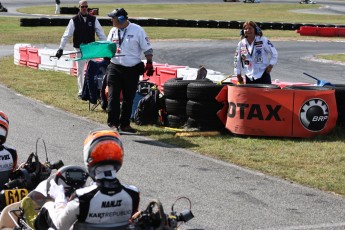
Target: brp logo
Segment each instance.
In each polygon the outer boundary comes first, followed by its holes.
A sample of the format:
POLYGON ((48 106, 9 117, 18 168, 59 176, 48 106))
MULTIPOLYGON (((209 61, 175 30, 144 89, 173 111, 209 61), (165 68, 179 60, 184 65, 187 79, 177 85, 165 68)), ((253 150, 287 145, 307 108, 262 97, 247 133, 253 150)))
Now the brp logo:
POLYGON ((326 103, 321 99, 310 99, 303 104, 300 111, 300 120, 302 124, 307 130, 315 132, 317 131, 321 131, 325 126, 328 119, 328 107, 326 103))

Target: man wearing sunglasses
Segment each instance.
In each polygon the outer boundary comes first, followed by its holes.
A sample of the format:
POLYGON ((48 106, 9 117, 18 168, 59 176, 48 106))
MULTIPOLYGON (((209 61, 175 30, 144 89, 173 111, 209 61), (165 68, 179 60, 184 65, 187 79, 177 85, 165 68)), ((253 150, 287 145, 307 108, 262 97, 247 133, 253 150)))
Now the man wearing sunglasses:
MULTIPOLYGON (((104 33, 104 31, 96 17, 88 13, 88 2, 84 0, 80 0, 79 3, 79 13, 70 20, 68 25, 61 39, 60 46, 55 56, 59 59, 63 54, 63 50, 70 37, 74 36, 73 37, 73 46, 75 49, 75 51, 80 51, 80 44, 87 44, 95 41, 95 33, 100 40, 106 40, 107 38, 104 33)), ((86 64, 86 60, 77 61, 77 67, 78 89, 78 99, 81 99, 82 92, 84 81, 84 69, 86 64)), ((82 55, 77 52, 77 59, 82 55)))

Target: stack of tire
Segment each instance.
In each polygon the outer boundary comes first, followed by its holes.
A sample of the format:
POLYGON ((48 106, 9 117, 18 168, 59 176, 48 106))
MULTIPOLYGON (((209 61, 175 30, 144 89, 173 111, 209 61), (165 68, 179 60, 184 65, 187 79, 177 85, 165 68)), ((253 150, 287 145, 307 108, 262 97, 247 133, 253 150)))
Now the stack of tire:
POLYGON ((337 126, 340 127, 345 128, 345 84, 333 84, 333 86, 335 90, 335 94, 337 107, 338 113, 337 126))
POLYGON ((224 130, 224 126, 218 118, 217 113, 223 106, 223 105, 215 100, 216 97, 225 84, 219 85, 208 79, 196 80, 183 80, 179 78, 167 80, 164 84, 164 91, 166 114, 167 112, 165 125, 169 127, 178 128, 185 127, 189 129, 196 129, 202 131, 218 130, 220 131, 224 130))
POLYGON ((223 104, 216 101, 216 97, 220 91, 226 84, 218 84, 211 81, 206 81, 202 82, 195 82, 188 84, 187 91, 187 96, 188 100, 186 106, 186 113, 188 117, 186 126, 190 129, 195 128, 201 131, 224 131, 225 128, 224 125, 217 116, 217 112, 223 107, 223 104))
POLYGON ((164 89, 165 107, 166 111, 165 124, 168 127, 176 128, 180 128, 184 126, 187 120, 186 105, 188 100, 187 95, 187 87, 189 83, 194 82, 191 80, 182 80, 182 78, 174 78, 170 79, 164 83, 164 89))

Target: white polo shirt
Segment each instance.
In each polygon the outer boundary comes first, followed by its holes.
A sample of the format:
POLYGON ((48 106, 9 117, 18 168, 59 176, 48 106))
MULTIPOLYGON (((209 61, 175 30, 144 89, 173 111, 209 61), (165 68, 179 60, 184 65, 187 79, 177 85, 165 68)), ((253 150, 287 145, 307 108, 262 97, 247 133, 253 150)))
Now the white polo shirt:
POLYGON ((112 28, 109 33, 107 39, 109 41, 115 42, 117 46, 117 50, 116 54, 121 55, 125 55, 123 56, 112 57, 111 61, 112 63, 117 64, 128 67, 134 66, 141 62, 141 54, 146 51, 152 48, 146 33, 142 27, 134 23, 130 23, 127 27, 123 29, 119 29, 115 27, 112 28))

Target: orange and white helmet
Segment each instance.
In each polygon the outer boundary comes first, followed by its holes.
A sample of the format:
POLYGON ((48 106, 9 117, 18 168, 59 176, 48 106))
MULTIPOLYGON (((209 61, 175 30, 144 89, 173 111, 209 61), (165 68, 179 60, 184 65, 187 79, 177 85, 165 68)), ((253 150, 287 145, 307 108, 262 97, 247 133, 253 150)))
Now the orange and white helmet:
POLYGON ((4 144, 6 141, 7 136, 8 132, 9 125, 9 121, 7 116, 4 112, 0 111, 0 144, 4 144))
POLYGON ((118 133, 112 130, 97 130, 91 132, 86 138, 84 142, 84 162, 89 174, 92 179, 98 179, 95 172, 96 168, 101 168, 104 166, 114 166, 114 171, 118 171, 121 167, 123 162, 124 153, 123 146, 118 133))

